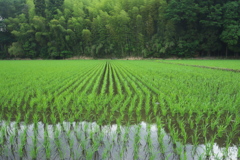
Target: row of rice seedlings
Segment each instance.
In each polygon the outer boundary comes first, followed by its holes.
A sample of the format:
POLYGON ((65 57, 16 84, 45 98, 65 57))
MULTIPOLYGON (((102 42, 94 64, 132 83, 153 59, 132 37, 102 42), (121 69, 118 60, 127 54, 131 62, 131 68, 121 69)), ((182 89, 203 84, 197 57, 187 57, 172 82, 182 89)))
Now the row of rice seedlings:
POLYGON ((17 145, 18 143, 18 153, 21 158, 23 158, 24 154, 24 150, 27 142, 27 128, 28 130, 27 124, 23 124, 25 125, 21 126, 21 131, 18 138, 19 138, 18 141, 17 145))
POLYGON ((138 125, 135 130, 134 140, 133 144, 134 142, 134 149, 133 147, 134 152, 133 159, 139 159, 140 158, 139 155, 139 148, 141 144, 141 140, 140 142, 141 138, 140 134, 141 130, 141 125, 138 125))
POLYGON ((51 157, 51 151, 50 140, 47 125, 48 127, 48 123, 46 123, 45 126, 44 131, 44 136, 43 134, 44 138, 43 147, 44 145, 46 159, 50 159, 51 157))
POLYGON ((101 87, 100 94, 107 94, 108 93, 108 89, 109 85, 108 87, 109 83, 109 66, 108 61, 106 64, 105 73, 102 74, 104 74, 103 77, 103 83, 99 85, 101 86, 98 87, 101 87))
POLYGON ((129 95, 128 97, 124 98, 126 97, 123 97, 124 101, 123 100, 122 105, 120 103, 120 113, 121 119, 124 119, 126 115, 126 111, 131 102, 132 99, 129 95))
POLYGON ((109 89, 108 90, 110 91, 108 91, 111 96, 112 94, 112 96, 117 92, 116 89, 115 87, 114 89, 114 85, 116 85, 113 80, 113 76, 112 67, 110 63, 109 65, 109 89))
POLYGON ((123 88, 125 92, 125 93, 122 94, 126 94, 131 96, 133 93, 132 85, 131 87, 126 80, 128 78, 126 74, 119 69, 116 65, 112 64, 112 68, 113 66, 116 71, 115 74, 116 72, 116 76, 120 83, 122 87, 121 86, 123 92, 123 88))
POLYGON ((158 130, 157 131, 158 139, 157 139, 159 143, 159 150, 161 154, 164 154, 166 151, 167 147, 164 143, 164 140, 165 134, 163 130, 164 126, 164 124, 160 117, 157 117, 156 120, 156 125, 158 130))
POLYGON ((121 95, 125 94, 122 92, 124 92, 122 88, 123 87, 116 72, 117 72, 116 67, 115 69, 114 65, 111 64, 111 68, 112 72, 111 70, 112 74, 112 77, 114 77, 115 83, 112 84, 116 86, 117 93, 121 95))
POLYGON ((124 157, 124 153, 127 149, 127 145, 129 138, 129 133, 130 131, 129 126, 129 122, 125 127, 125 128, 122 138, 120 142, 120 146, 122 146, 120 149, 120 158, 123 159, 124 157))
POLYGON ((114 76, 117 84, 116 84, 118 89, 118 93, 121 94, 125 95, 127 94, 131 95, 131 91, 127 84, 125 79, 124 76, 126 75, 122 75, 119 70, 114 64, 113 62, 111 65, 111 66, 113 70, 114 76))
POLYGON ((93 93, 97 94, 99 87, 103 84, 99 84, 101 83, 101 77, 102 79, 101 75, 102 75, 104 71, 104 67, 106 67, 106 66, 105 62, 104 64, 101 68, 100 70, 99 68, 99 72, 97 74, 98 76, 96 80, 92 82, 95 82, 93 83, 94 85, 92 89, 92 93, 93 93))
POLYGON ((39 148, 37 147, 37 143, 38 129, 38 120, 34 120, 33 137, 32 135, 31 139, 32 138, 33 145, 30 152, 32 154, 30 154, 32 159, 36 159, 37 157, 38 152, 39 148))
MULTIPOLYGON (((123 104, 125 101, 126 100, 124 96, 119 95, 115 95, 111 100, 111 102, 109 108, 109 115, 105 118, 109 117, 109 120, 114 123, 117 123, 117 120, 122 120, 124 119, 126 106, 123 107, 123 104)), ((103 118, 104 120, 104 117, 103 118)))
POLYGON ((143 108, 142 107, 144 104, 145 103, 144 98, 140 97, 140 99, 136 107, 135 111, 136 115, 136 120, 137 118, 136 122, 139 123, 142 121, 142 112, 143 108))
POLYGON ((152 130, 151 126, 152 128, 151 124, 147 123, 147 138, 146 136, 147 142, 149 155, 149 159, 152 160, 156 159, 158 152, 159 151, 155 148, 157 147, 155 146, 153 141, 151 141, 155 139, 152 137, 152 130))

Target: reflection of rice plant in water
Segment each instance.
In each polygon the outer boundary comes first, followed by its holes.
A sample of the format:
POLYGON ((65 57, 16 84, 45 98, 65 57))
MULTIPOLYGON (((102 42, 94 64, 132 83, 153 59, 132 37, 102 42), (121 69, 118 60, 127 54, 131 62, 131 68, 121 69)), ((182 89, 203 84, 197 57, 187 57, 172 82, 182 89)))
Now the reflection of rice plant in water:
POLYGON ((159 63, 152 61, 102 61, 81 60, 79 61, 33 61, 3 61, 0 65, 2 67, 0 81, 0 159, 111 159, 116 158, 125 159, 236 159, 240 157, 239 151, 240 139, 239 128, 240 120, 239 116, 240 96, 239 74, 234 72, 159 63), (13 71, 11 65, 18 65, 13 71))

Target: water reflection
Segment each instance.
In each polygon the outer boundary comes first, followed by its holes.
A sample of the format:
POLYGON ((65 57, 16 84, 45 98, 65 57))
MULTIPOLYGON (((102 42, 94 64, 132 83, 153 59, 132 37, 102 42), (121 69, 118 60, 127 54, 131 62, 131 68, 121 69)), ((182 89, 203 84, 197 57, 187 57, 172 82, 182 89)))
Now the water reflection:
POLYGON ((75 123, 65 122, 54 125, 47 125, 40 122, 36 124, 26 125, 23 123, 19 123, 2 121, 0 124, 1 128, 0 135, 0 159, 71 159, 134 159, 168 159, 172 160, 187 159, 189 160, 194 159, 223 159, 224 157, 227 159, 237 159, 237 155, 238 151, 237 146, 232 146, 227 149, 219 147, 216 143, 212 144, 203 144, 195 146, 190 144, 184 145, 179 142, 174 142, 170 136, 163 130, 165 129, 158 130, 156 125, 152 125, 142 122, 142 124, 125 126, 111 125, 100 126, 95 123, 83 122, 75 123))

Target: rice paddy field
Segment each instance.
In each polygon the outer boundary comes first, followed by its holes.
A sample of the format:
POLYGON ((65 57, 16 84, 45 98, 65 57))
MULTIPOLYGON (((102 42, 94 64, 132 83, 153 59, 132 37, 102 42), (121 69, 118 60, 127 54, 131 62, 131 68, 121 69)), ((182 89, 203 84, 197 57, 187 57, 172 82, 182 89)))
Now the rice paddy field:
MULTIPOLYGON (((236 160, 240 158, 240 73, 231 71, 196 67, 174 64, 160 63, 160 61, 137 60, 133 61, 123 60, 85 60, 45 61, 0 61, 0 159, 38 159, 101 160, 129 160, 133 159, 140 160, 219 160, 236 160)), ((232 61, 226 61, 222 64, 214 60, 206 62, 197 61, 192 64, 211 66, 213 65, 222 68, 240 69, 240 61, 236 61, 236 65, 231 65, 232 61)))

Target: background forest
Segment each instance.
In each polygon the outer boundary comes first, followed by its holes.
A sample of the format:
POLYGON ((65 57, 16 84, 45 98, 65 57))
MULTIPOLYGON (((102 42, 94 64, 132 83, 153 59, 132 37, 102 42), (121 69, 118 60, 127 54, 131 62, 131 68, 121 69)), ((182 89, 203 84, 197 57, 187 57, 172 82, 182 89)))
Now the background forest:
POLYGON ((170 57, 174 56, 181 57, 214 56, 238 56, 240 49, 240 1, 232 0, 206 0, 202 1, 198 0, 0 0, 0 58, 31 58, 58 59, 67 58, 75 56, 89 56, 97 58, 103 57, 108 58, 133 56, 146 57, 170 57))

